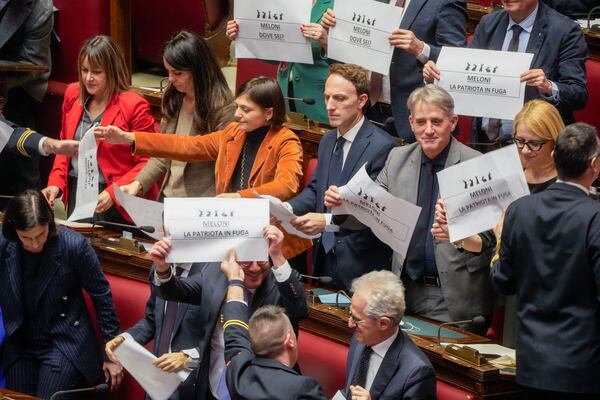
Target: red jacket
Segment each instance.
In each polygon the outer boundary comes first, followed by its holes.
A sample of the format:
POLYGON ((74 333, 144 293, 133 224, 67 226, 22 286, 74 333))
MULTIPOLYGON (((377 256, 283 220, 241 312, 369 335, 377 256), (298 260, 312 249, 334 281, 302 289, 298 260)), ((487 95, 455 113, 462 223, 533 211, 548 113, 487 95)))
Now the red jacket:
MULTIPOLYGON (((114 182, 119 186, 131 183, 147 161, 148 157, 133 156, 129 145, 113 145, 103 141, 97 141, 98 146, 97 155, 97 160, 107 186, 107 191, 116 204, 112 186, 114 182)), ((136 93, 130 92, 121 92, 114 95, 106 107, 101 122, 101 126, 114 125, 126 131, 142 130, 147 131, 154 131, 154 122, 148 102, 136 93)), ((83 113, 83 107, 79 99, 79 84, 75 83, 68 86, 66 90, 62 107, 62 121, 60 139, 73 139, 78 125, 83 113)), ((57 155, 54 162, 48 181, 48 186, 57 186, 63 193, 62 198, 64 203, 67 203, 69 194, 67 181, 71 158, 57 155)), ((146 194, 147 198, 155 199, 158 195, 159 186, 155 184, 146 194)), ((117 205, 121 214, 130 221, 125 211, 117 205)))

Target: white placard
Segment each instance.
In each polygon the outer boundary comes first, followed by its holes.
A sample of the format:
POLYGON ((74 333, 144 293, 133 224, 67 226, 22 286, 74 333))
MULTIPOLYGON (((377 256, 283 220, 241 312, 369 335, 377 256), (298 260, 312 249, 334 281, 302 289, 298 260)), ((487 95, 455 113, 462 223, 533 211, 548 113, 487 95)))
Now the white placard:
POLYGON ((3 152, 2 151, 8 142, 14 130, 11 126, 2 121, 0 121, 0 152, 3 152))
POLYGON ((172 247, 166 261, 175 263, 188 262, 218 262, 226 259, 229 251, 235 249, 238 261, 268 261, 268 242, 263 236, 262 231, 269 223, 269 201, 264 199, 201 198, 165 198, 164 209, 164 226, 171 239, 172 247))
POLYGON ((164 372, 153 364, 156 357, 132 338, 128 333, 121 334, 125 339, 113 352, 124 368, 131 374, 153 400, 166 400, 176 390, 180 383, 186 380, 189 373, 183 370, 175 373, 164 372))
POLYGON ((378 238, 404 257, 406 253, 416 225, 421 208, 391 194, 371 180, 364 165, 346 185, 339 188, 339 192, 342 199, 342 206, 331 209, 333 214, 349 214, 354 216, 362 223, 369 227, 378 238))
POLYGON ((389 69, 394 48, 388 41, 392 31, 399 27, 402 18, 403 8, 379 2, 359 0, 335 1, 334 8, 336 19, 336 24, 329 32, 327 53, 329 58, 346 63, 358 64, 369 70, 385 75, 389 75, 389 69))
POLYGON ((444 201, 446 210, 450 240, 454 242, 495 227, 502 213, 511 202, 530 193, 519 158, 516 146, 512 145, 450 167, 437 173, 440 196, 444 201))
POLYGON ((99 172, 97 160, 97 146, 94 134, 95 124, 85 133, 79 144, 78 165, 78 173, 76 193, 71 193, 72 196, 76 196, 76 203, 75 208, 67 221, 75 221, 83 219, 92 218, 98 202, 99 189, 98 184, 99 176, 99 172))
POLYGON ((141 230, 149 236, 159 241, 164 235, 163 228, 163 204, 159 202, 149 200, 128 194, 122 191, 118 185, 113 184, 113 187, 116 199, 120 206, 124 208, 133 221, 136 226, 150 226, 154 227, 155 231, 151 233, 141 230))
POLYGON ((300 29, 302 24, 310 22, 312 0, 255 0, 251 1, 245 0, 234 0, 234 15, 239 24, 239 34, 235 41, 236 58, 259 58, 257 59, 313 64, 313 59, 310 41, 304 37, 300 29))
POLYGON ((281 200, 275 197, 268 195, 262 195, 256 194, 258 198, 261 198, 269 200, 270 208, 270 215, 280 221, 283 228, 289 233, 298 236, 302 238, 310 239, 314 239, 320 237, 320 234, 314 235, 309 235, 302 232, 296 229, 290 222, 293 219, 298 217, 286 207, 281 200))
POLYGON ((443 47, 439 56, 437 63, 441 79, 436 83, 448 91, 454 99, 456 114, 463 115, 513 120, 524 104, 525 83, 520 82, 520 75, 529 69, 534 55, 529 53, 499 51, 448 47, 443 47))

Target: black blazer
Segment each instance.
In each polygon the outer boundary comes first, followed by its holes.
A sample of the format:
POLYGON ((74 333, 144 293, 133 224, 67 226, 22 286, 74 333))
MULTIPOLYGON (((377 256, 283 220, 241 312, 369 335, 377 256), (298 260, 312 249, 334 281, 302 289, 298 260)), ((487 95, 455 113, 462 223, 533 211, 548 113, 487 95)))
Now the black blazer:
MULTIPOLYGON (((174 327, 171 342, 171 351, 176 352, 187 349, 196 348, 200 353, 199 341, 204 332, 204 327, 197 323, 201 315, 201 307, 198 305, 192 305, 185 303, 179 303, 178 305, 174 327)), ((162 356, 158 352, 159 340, 163 322, 166 301, 156 295, 156 287, 151 284, 151 293, 146 305, 145 316, 133 326, 126 331, 139 343, 144 345, 153 340, 153 353, 157 356, 162 356)), ((194 379, 188 379, 178 387, 177 391, 169 397, 171 400, 180 399, 185 399, 193 397, 194 389, 194 379)), ((205 264, 195 263, 191 266, 188 277, 200 273, 205 264)), ((150 282, 154 275, 155 267, 150 270, 150 282)))
MULTIPOLYGON (((526 50, 534 55, 530 69, 543 69, 547 77, 556 84, 559 90, 560 102, 556 105, 566 125, 575 122, 573 111, 584 108, 587 102, 588 96, 585 63, 587 56, 587 46, 580 27, 576 22, 552 9, 540 2, 538 11, 526 50)), ((509 21, 509 14, 502 10, 483 16, 476 28, 472 42, 467 47, 494 50, 501 50, 509 21)), ((541 97, 537 89, 527 85, 525 93, 525 101, 541 97)))
MULTIPOLYGON (((204 399, 209 390, 209 378, 210 344, 214 329, 218 322, 228 285, 227 279, 220 269, 220 263, 207 263, 201 273, 187 278, 176 277, 161 285, 156 287, 156 294, 163 299, 201 305, 201 311, 196 321, 197 326, 202 327, 203 331, 198 343, 201 362, 197 372, 196 381, 196 399, 204 399)), ((293 325, 297 327, 298 321, 308 316, 308 308, 303 285, 300 281, 297 271, 293 270, 288 281, 278 283, 272 273, 268 274, 260 287, 255 292, 250 308, 252 312, 263 305, 274 304, 284 307, 293 325)))
POLYGON ((0 306, 4 315, 4 322, 7 336, 1 356, 2 371, 7 371, 20 356, 25 345, 19 336, 23 322, 23 296, 34 296, 39 317, 47 328, 48 337, 52 338, 54 348, 58 349, 79 370, 90 385, 97 383, 102 377, 102 350, 98 348, 93 326, 82 293, 82 288, 88 293, 94 305, 98 325, 104 342, 111 340, 119 331, 119 325, 109 285, 101 269, 97 256, 85 237, 71 230, 58 228, 58 235, 48 239, 45 245, 42 264, 39 269, 42 290, 37 293, 23 293, 21 257, 20 245, 8 241, 0 234, 0 306))
MULTIPOLYGON (((424 354, 408 337, 405 333, 400 330, 398 335, 388 350, 376 375, 369 391, 373 399, 383 400, 387 399, 436 400, 436 380, 434 370, 429 360, 424 354)), ((349 387, 358 365, 364 346, 353 337, 351 341, 347 359, 345 396, 349 399, 351 397, 349 387)))
POLYGON ((281 400, 310 399, 320 400, 326 398, 318 382, 312 378, 302 376, 296 371, 273 359, 256 357, 252 350, 247 327, 241 326, 248 323, 248 307, 243 303, 235 301, 225 303, 223 310, 223 320, 227 322, 234 320, 242 323, 228 324, 224 331, 225 347, 225 359, 228 364, 226 372, 227 387, 232 400, 270 400, 277 399, 281 400))
POLYGON ((509 206, 506 212, 501 241, 500 255, 491 272, 492 281, 498 291, 504 294, 516 294, 518 322, 516 353, 518 366, 516 380, 524 386, 553 391, 592 393, 600 394, 600 203, 589 198, 581 189, 565 183, 554 183, 545 191, 518 199, 509 206))
MULTIPOLYGON (((336 234, 335 253, 339 271, 343 273, 335 277, 338 282, 342 282, 346 288, 350 287, 352 279, 372 270, 390 266, 392 250, 377 238, 370 229, 356 230, 341 228, 336 234)), ((363 165, 368 162, 368 170, 373 180, 383 167, 388 154, 395 144, 391 136, 365 119, 364 123, 358 132, 347 156, 342 172, 341 182, 347 183, 363 165)), ((333 130, 324 135, 319 145, 318 156, 319 162, 308 186, 297 196, 289 201, 296 215, 303 215, 309 212, 325 213, 324 194, 328 187, 329 161, 333 152, 337 138, 337 131, 333 130)), ((313 251, 313 263, 315 271, 319 271, 321 259, 318 255, 319 251, 313 251)), ((321 238, 314 239, 315 250, 321 246, 321 238)))

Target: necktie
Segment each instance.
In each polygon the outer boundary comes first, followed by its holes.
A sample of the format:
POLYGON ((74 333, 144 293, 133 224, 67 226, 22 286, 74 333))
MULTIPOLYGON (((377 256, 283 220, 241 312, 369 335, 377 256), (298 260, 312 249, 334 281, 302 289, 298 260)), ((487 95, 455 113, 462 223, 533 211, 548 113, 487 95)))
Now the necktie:
MULTIPOLYGON (((169 352, 171 337, 172 335, 176 317, 178 305, 178 302, 174 301, 167 301, 166 304, 158 347, 157 356, 160 356, 164 354, 169 352)), ((175 267, 175 276, 180 276, 183 271, 183 269, 179 267, 175 267)))
POLYGON ((435 172, 432 161, 426 161, 419 180, 419 185, 417 203, 422 209, 417 222, 407 254, 406 265, 404 269, 411 280, 416 280, 422 277, 425 271, 426 247, 427 235, 431 235, 429 231, 431 225, 430 216, 434 206, 433 201, 433 195, 435 180, 435 172))
MULTIPOLYGON (((507 51, 512 52, 516 52, 518 51, 520 35, 524 29, 520 25, 516 24, 511 27, 512 32, 512 36, 508 46, 507 51)), ((488 125, 486 133, 490 141, 494 141, 499 138, 500 132, 500 124, 501 120, 496 118, 489 118, 488 125)))
MULTIPOLYGON (((328 175, 328 186, 333 185, 339 186, 342 184, 341 180, 341 176, 343 165, 343 146, 346 141, 342 135, 337 140, 332 156, 330 160, 328 175)), ((325 253, 329 253, 335 246, 335 234, 332 232, 323 232, 321 240, 325 253)))
POLYGON ((352 385, 357 385, 362 387, 366 389, 366 380, 370 361, 370 357, 373 352, 372 347, 365 347, 358 362, 357 368, 352 380, 352 385))

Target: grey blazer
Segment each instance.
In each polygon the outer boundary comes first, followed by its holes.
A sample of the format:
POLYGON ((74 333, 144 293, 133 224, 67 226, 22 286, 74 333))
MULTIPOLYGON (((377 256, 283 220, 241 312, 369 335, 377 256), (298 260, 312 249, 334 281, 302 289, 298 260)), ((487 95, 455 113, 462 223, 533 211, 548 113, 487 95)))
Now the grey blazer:
MULTIPOLYGON (((469 319, 479 315, 487 315, 493 310, 494 302, 494 294, 489 277, 489 266, 495 242, 490 232, 485 232, 482 236, 484 247, 480 254, 457 250, 451 243, 435 241, 435 256, 443 294, 448 304, 449 312, 453 320, 469 319)), ((377 179, 378 183, 393 195, 415 204, 417 200, 422 149, 418 142, 407 146, 394 148, 390 153, 384 166, 377 179)), ((480 153, 464 145, 452 138, 446 163, 446 167, 477 157, 480 153)), ((393 252, 392 271, 400 276, 403 269, 404 259, 399 253, 393 252)))

